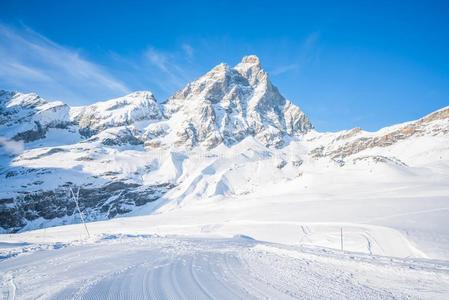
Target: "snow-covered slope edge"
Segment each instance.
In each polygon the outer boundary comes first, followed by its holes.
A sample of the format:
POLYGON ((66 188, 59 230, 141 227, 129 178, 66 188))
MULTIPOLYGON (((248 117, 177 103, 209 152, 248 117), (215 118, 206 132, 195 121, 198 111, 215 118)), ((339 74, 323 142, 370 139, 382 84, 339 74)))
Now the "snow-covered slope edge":
POLYGON ((25 150, 19 154, 3 153, 1 157, 0 225, 5 233, 80 222, 68 189, 80 189, 80 206, 89 221, 103 220, 122 215, 129 217, 117 220, 118 228, 107 222, 114 230, 135 231, 143 225, 145 233, 210 234, 228 235, 247 234, 262 240, 293 244, 299 243, 338 248, 340 227, 344 227, 347 250, 384 255, 447 258, 449 254, 448 210, 449 206, 449 106, 418 120, 393 126, 373 133, 357 129, 334 133, 316 133, 302 111, 285 99, 271 83, 256 57, 250 56, 233 68, 222 64, 182 89, 160 105, 150 92, 138 92, 122 97, 84 107, 71 108, 60 103, 49 103, 35 95, 6 93, 2 96, 1 131, 6 138, 23 142, 25 150), (41 121, 43 116, 48 116, 48 121, 41 121))
POLYGON ((36 245, 11 245, 22 249, 25 254, 0 262, 0 292, 6 299, 13 298, 77 299, 104 298, 143 299, 327 299, 331 297, 339 299, 446 299, 449 292, 449 266, 446 262, 426 260, 387 258, 306 247, 290 246, 260 242, 244 236, 237 236, 230 239, 137 235, 106 235, 98 239, 70 244, 36 245))

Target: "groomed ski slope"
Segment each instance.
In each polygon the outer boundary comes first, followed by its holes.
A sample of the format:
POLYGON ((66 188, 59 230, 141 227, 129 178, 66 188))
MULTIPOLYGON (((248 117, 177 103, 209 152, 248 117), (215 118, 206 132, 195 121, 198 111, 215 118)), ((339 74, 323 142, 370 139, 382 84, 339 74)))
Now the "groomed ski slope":
POLYGON ((397 259, 346 253, 324 248, 285 246, 255 241, 248 237, 238 236, 230 239, 216 238, 194 238, 147 236, 108 235, 99 239, 69 244, 39 245, 9 245, 23 252, 19 255, 0 261, 1 291, 4 299, 269 299, 446 299, 449 294, 449 267, 446 263, 430 260, 397 259))

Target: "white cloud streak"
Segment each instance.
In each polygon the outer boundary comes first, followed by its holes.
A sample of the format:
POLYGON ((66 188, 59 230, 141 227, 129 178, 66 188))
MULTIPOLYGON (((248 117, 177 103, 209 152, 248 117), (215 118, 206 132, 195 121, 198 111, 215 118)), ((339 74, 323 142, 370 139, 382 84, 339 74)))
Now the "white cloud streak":
POLYGON ((297 45, 291 45, 289 50, 292 50, 292 52, 281 60, 282 63, 271 69, 269 73, 273 76, 283 75, 290 72, 296 72, 296 74, 303 74, 304 70, 311 64, 319 63, 320 59, 320 49, 319 45, 320 39, 320 32, 312 32, 304 38, 304 40, 297 45))
POLYGON ((287 65, 281 66, 272 70, 271 73, 274 76, 282 75, 283 74, 293 70, 298 69, 298 64, 291 64, 287 65))
POLYGON ((160 52, 153 48, 149 48, 145 54, 145 55, 150 62, 162 71, 169 73, 167 59, 168 61, 167 55, 166 55, 161 52, 160 52))
POLYGON ((101 67, 81 57, 77 51, 64 47, 25 27, 16 29, 0 24, 0 55, 3 59, 0 65, 0 80, 1 88, 11 87, 24 91, 35 90, 50 98, 68 98, 75 101, 84 101, 87 96, 123 94, 129 92, 127 86, 109 74, 101 67))
POLYGON ((186 55, 188 59, 192 59, 194 55, 194 50, 192 46, 189 44, 185 43, 181 45, 182 49, 186 55))
MULTIPOLYGON (((190 58, 185 55, 180 55, 182 52, 166 52, 158 50, 151 46, 145 53, 144 56, 151 67, 156 68, 153 71, 154 74, 158 74, 159 76, 153 78, 152 82, 159 86, 162 90, 172 92, 185 84, 192 79, 192 70, 190 58)), ((182 45, 181 47, 182 51, 186 51, 182 45)), ((193 51, 192 47, 191 51, 193 51)))

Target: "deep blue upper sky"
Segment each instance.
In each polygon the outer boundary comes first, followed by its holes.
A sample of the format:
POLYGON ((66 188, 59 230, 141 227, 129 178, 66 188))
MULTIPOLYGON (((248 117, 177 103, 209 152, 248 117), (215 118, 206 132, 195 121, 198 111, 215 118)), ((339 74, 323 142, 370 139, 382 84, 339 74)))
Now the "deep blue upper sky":
POLYGON ((61 99, 73 105, 89 103, 121 95, 134 90, 151 90, 160 101, 182 86, 222 61, 234 66, 246 54, 256 54, 283 94, 297 104, 308 114, 318 130, 340 130, 358 126, 368 130, 375 130, 388 125, 417 118, 449 104, 449 1, 198 1, 95 1, 19 1, 1 0, 0 5, 0 88, 36 92, 49 99, 61 99))

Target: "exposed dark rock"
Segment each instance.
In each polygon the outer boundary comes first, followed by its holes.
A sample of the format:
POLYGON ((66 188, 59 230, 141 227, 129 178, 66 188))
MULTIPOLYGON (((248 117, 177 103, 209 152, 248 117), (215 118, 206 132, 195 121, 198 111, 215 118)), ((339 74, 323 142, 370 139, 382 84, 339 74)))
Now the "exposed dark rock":
MULTIPOLYGON (((127 213, 131 211, 133 207, 140 206, 158 199, 170 189, 174 186, 169 183, 150 186, 143 186, 136 184, 116 181, 97 188, 80 187, 79 190, 79 205, 87 220, 91 221, 99 219, 113 218, 118 215, 127 213)), ((76 193, 78 188, 69 182, 54 190, 48 191, 41 191, 30 193, 26 192, 14 198, 0 199, 0 226, 10 232, 17 232, 29 222, 41 218, 48 220, 70 216, 77 214, 75 209, 76 205, 70 194, 70 186, 76 193)))
POLYGON ((102 141, 102 145, 113 146, 126 144, 135 145, 142 145, 143 143, 144 142, 132 135, 128 135, 124 136, 117 136, 113 138, 107 138, 102 141))
POLYGON ((277 166, 278 169, 282 169, 283 168, 287 165, 287 161, 283 160, 279 162, 277 166))
POLYGON ((91 161, 95 160, 95 159, 89 156, 85 156, 77 158, 74 160, 79 161, 91 161))
POLYGON ((35 122, 36 126, 36 128, 32 130, 28 130, 23 132, 18 133, 11 139, 18 141, 18 140, 22 140, 25 142, 31 142, 45 137, 46 133, 46 131, 41 125, 39 122, 35 122))
POLYGON ((18 172, 13 170, 14 171, 8 171, 5 175, 6 178, 17 176, 19 174, 18 172))
POLYGON ((21 158, 24 160, 34 160, 39 159, 43 157, 49 156, 58 153, 62 152, 66 152, 69 151, 61 148, 53 148, 43 153, 41 153, 38 155, 28 158, 21 158))
POLYGON ((353 164, 355 164, 361 161, 372 161, 376 163, 391 163, 400 166, 406 167, 408 165, 403 162, 395 157, 389 157, 378 155, 373 155, 371 156, 366 156, 358 157, 353 159, 353 164))
POLYGON ((303 164, 303 160, 299 159, 299 160, 292 161, 292 165, 295 167, 299 167, 303 164))
POLYGON ((79 131, 80 135, 84 137, 85 138, 89 138, 97 134, 99 132, 96 130, 94 130, 88 127, 83 127, 85 128, 80 128, 79 131))

